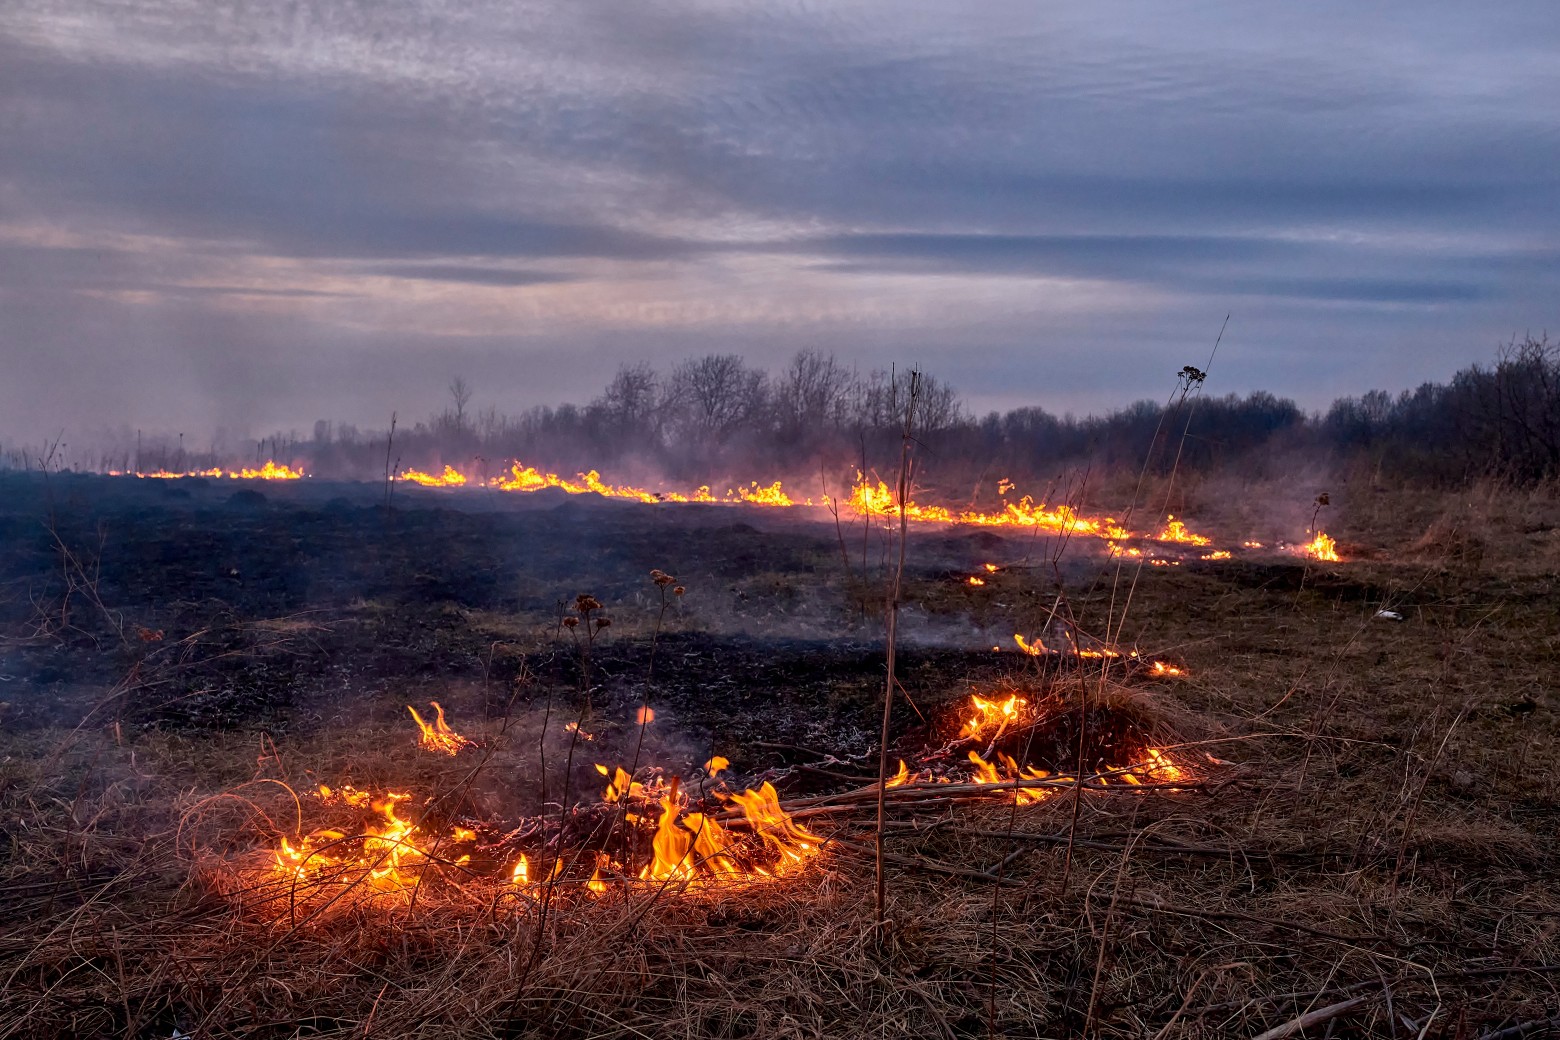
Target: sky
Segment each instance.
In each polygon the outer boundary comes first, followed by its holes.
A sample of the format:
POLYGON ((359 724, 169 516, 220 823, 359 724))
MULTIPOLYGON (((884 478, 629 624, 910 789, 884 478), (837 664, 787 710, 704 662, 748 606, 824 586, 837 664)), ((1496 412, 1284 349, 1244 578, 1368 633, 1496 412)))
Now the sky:
POLYGON ((621 364, 732 352, 776 370, 799 349, 824 349, 862 370, 912 363, 953 384, 976 412, 1029 405, 1078 414, 1166 396, 1183 364, 1203 366, 1228 313, 1207 386, 1213 394, 1267 389, 1318 409, 1339 394, 1410 387, 1493 357, 1500 344, 1560 325, 1560 19, 1552 1, 1283 4, 837 0, 819 4, 558 0, 7 0, 0 8, 0 439, 29 441, 117 428, 261 435, 330 419, 374 426, 444 408, 453 375, 475 388, 472 406, 509 410, 592 398, 621 364))

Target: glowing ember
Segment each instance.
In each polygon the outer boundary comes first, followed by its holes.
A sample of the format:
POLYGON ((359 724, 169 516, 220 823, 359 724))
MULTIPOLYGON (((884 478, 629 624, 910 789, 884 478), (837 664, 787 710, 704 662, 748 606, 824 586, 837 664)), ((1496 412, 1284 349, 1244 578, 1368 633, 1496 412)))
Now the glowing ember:
POLYGON ((1232 558, 1232 552, 1225 550, 1218 550, 1201 556, 1201 560, 1226 560, 1232 558))
POLYGON ((1160 749, 1150 747, 1145 749, 1142 757, 1135 767, 1147 773, 1153 781, 1161 783, 1172 783, 1186 780, 1186 773, 1178 766, 1160 749))
POLYGON ((1158 660, 1153 660, 1150 672, 1152 675, 1166 677, 1179 677, 1185 674, 1181 668, 1167 664, 1168 663, 1158 660))
POLYGON ((654 709, 647 706, 641 706, 636 712, 636 721, 638 725, 644 726, 654 722, 656 715, 654 709))
POLYGON ((1000 569, 997 564, 989 563, 982 564, 986 570, 991 573, 997 573, 1000 569))
POLYGON ((412 706, 407 707, 420 732, 419 746, 427 751, 455 756, 462 748, 473 745, 473 742, 455 732, 446 722, 444 710, 438 702, 430 702, 436 713, 435 722, 430 726, 412 706))
POLYGON ((1334 539, 1322 532, 1317 532, 1312 541, 1300 547, 1299 551, 1303 555, 1322 562, 1341 562, 1334 539))

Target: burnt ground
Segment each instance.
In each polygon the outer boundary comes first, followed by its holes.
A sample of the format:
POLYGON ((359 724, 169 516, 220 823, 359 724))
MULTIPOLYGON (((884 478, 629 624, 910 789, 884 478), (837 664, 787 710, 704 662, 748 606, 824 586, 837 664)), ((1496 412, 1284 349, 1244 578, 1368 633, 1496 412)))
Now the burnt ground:
MULTIPOLYGON (((883 948, 870 924, 871 867, 844 854, 777 905, 675 907, 627 947, 644 980, 677 978, 678 999, 653 985, 567 976, 564 946, 589 952, 588 932, 557 934, 551 958, 569 1006, 476 986, 460 1008, 427 1005, 409 979, 449 958, 404 932, 399 946, 309 948, 308 979, 262 957, 249 968, 279 989, 210 991, 196 962, 141 976, 114 949, 49 937, 114 927, 175 952, 191 944, 165 916, 196 914, 253 950, 230 906, 201 896, 190 809, 263 777, 409 786, 452 782, 468 761, 418 758, 404 706, 436 700, 495 756, 461 803, 473 818, 516 819, 573 790, 594 798, 597 763, 633 760, 637 706, 656 708, 638 758, 679 776, 722 754, 742 779, 776 778, 787 797, 850 787, 874 772, 883 680, 882 591, 890 548, 881 536, 757 508, 625 504, 547 493, 519 496, 398 489, 388 509, 379 486, 121 480, 68 475, 0 477, 0 862, 0 966, 14 981, 0 1005, 0 1038, 28 1019, 42 1035, 166 1035, 197 1022, 211 1035, 840 1035, 1251 1036, 1315 1008, 1369 995, 1332 1024, 1336 1035, 1475 1037, 1542 1019, 1560 1006, 1555 671, 1560 659, 1559 547, 1553 497, 1493 493, 1480 504, 1373 488, 1353 495, 1338 534, 1355 563, 1323 565, 1262 553, 1118 573, 1087 547, 991 532, 917 531, 909 547, 893 752, 911 757, 952 737, 971 691, 1011 690, 1065 706, 1072 673, 1014 652, 1012 633, 1039 634, 1059 610, 1092 636, 1121 621, 1121 645, 1186 669, 1185 679, 1154 678, 1142 664, 1110 669, 1111 705, 1089 719, 1089 739, 1184 744, 1218 791, 1068 807, 965 808, 899 821, 894 939, 883 948), (612 622, 589 639, 561 623, 586 593, 612 622), (940 873, 915 862, 1003 865, 998 883, 940 873), (320 982, 340 970, 371 973, 375 984, 334 989, 320 982), (782 975, 778 1002, 733 976, 782 975), (687 594, 662 597, 650 569, 672 572, 687 594), (783 967, 748 940, 756 935, 785 952, 783 967), (1034 835, 1017 846, 990 836, 1015 827, 1034 835), (1072 855, 1044 836, 1082 835, 1072 855), (382 1001, 403 1009, 370 1030, 382 1001)), ((1076 768, 1074 715, 1064 710, 1039 739, 1008 747, 1043 768, 1076 768)), ((227 855, 258 843, 254 820, 226 820, 201 832, 227 855)), ((476 973, 497 980, 505 933, 464 951, 476 973)), ((236 957, 221 944, 192 956, 236 957)))

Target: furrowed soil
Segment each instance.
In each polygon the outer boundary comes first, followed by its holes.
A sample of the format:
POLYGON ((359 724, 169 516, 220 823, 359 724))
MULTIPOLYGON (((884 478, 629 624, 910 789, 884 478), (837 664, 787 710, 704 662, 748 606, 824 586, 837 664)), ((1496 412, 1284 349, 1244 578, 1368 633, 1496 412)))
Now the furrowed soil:
MULTIPOLYGON (((958 736, 973 695, 1025 697, 1047 723, 992 748, 1054 773, 1109 773, 1163 748, 1185 783, 1077 785, 1021 807, 1002 797, 894 798, 886 808, 886 920, 875 920, 875 799, 848 795, 876 782, 885 672, 885 592, 897 551, 886 531, 820 511, 614 502, 587 496, 394 489, 374 485, 0 475, 0 1037, 915 1037, 1560 1036, 1560 746, 1554 676, 1560 663, 1560 500, 1495 487, 1452 495, 1353 486, 1333 493, 1328 520, 1347 562, 1328 565, 1258 548, 1210 561, 1196 548, 1159 547, 1164 566, 1106 560, 1102 543, 1026 531, 914 530, 908 544, 889 758, 960 783, 970 774, 958 736), (771 781, 823 851, 779 880, 622 888, 596 899, 520 897, 484 876, 422 900, 368 902, 315 916, 258 914, 233 879, 313 821, 307 793, 318 784, 408 792, 407 811, 471 826, 495 863, 549 818, 568 830, 602 807, 602 764, 694 783, 714 755, 729 759, 732 790, 771 781), (430 717, 434 700, 474 746, 450 758, 420 752, 408 704, 430 717), (1030 658, 1012 638, 1056 640, 1059 622, 1118 659, 1030 658)), ((1285 488, 1204 489, 1180 499, 1190 527, 1239 546, 1252 504, 1285 488)))

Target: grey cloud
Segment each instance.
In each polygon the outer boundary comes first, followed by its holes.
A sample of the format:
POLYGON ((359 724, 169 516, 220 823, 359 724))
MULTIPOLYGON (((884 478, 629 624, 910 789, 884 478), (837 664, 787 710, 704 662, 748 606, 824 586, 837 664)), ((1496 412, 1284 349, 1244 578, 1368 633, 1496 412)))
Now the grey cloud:
POLYGON ((515 269, 499 267, 453 264, 380 264, 359 268, 366 273, 415 280, 450 282, 502 287, 518 287, 532 285, 565 283, 575 280, 573 276, 554 272, 515 269))
MULTIPOLYGON (((271 402, 244 400, 257 417, 328 407, 328 389, 351 411, 364 393, 394 400, 398 385, 353 379, 357 360, 383 352, 420 379, 475 342, 464 330, 373 336, 376 298, 353 299, 350 328, 301 306, 361 274, 480 286, 560 285, 612 294, 614 278, 661 286, 679 303, 720 305, 747 290, 752 269, 771 271, 779 297, 791 278, 818 279, 877 314, 919 314, 914 291, 877 289, 863 272, 936 276, 949 301, 924 333, 805 315, 753 325, 720 318, 677 328, 550 329, 542 346, 518 334, 483 346, 490 386, 504 386, 500 359, 589 347, 603 381, 620 358, 664 358, 731 343, 762 360, 820 342, 878 364, 900 349, 984 359, 967 370, 981 393, 1026 386, 1093 401, 1098 357, 1140 360, 1200 338, 1211 313, 1232 305, 1257 346, 1224 369, 1236 379, 1313 398, 1342 388, 1320 371, 1330 361, 1390 384, 1441 375, 1516 329, 1551 322, 1560 248, 1560 143, 1549 98, 1560 94, 1560 28, 1548 2, 1296 5, 982 4, 973 9, 881 2, 807 7, 483 2, 462 6, 305 0, 286 9, 214 0, 200 19, 162 1, 15 0, 0 13, 0 227, 57 229, 86 242, 132 232, 156 239, 144 252, 0 245, 0 355, 35 384, 61 377, 51 358, 90 356, 134 374, 163 367, 200 373, 200 394, 275 394, 271 402), (1088 278, 1156 299, 1144 315, 1102 309, 1069 325, 1040 309, 1028 314, 996 277, 1088 278), (250 359, 284 343, 321 367, 308 405, 269 389, 250 359), (59 307, 61 292, 140 290, 156 300, 59 307), (299 300, 288 317, 232 314, 241 296, 299 300), (242 281, 280 256, 291 279, 242 281)), ((534 379, 514 378, 515 392, 544 393, 534 379)))

